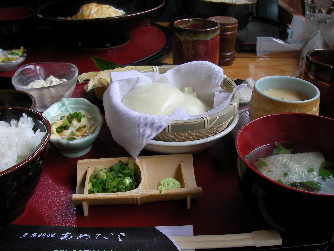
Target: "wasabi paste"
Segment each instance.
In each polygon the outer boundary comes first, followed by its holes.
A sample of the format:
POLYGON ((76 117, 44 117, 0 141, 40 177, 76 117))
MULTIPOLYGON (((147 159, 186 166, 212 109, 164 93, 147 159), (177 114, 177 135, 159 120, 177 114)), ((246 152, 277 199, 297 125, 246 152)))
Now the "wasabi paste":
POLYGON ((163 194, 164 194, 165 190, 172 190, 176 189, 181 188, 181 186, 179 182, 173 178, 165 178, 161 180, 160 181, 158 184, 158 190, 160 190, 160 193, 163 194))

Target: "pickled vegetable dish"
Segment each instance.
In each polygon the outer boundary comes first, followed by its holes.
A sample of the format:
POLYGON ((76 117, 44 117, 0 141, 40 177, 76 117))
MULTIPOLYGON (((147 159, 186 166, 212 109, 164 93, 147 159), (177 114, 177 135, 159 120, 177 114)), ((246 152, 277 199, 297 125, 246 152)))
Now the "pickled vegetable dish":
POLYGON ((10 62, 14 61, 18 59, 24 55, 24 47, 20 47, 20 49, 6 50, 4 50, 0 49, 0 63, 9 62, 10 62))
POLYGON ((77 112, 69 113, 53 119, 54 122, 51 125, 51 138, 56 139, 60 139, 69 141, 73 141, 83 137, 85 137, 93 133, 97 127, 98 123, 94 121, 93 117, 90 114, 83 111, 79 111, 77 112))

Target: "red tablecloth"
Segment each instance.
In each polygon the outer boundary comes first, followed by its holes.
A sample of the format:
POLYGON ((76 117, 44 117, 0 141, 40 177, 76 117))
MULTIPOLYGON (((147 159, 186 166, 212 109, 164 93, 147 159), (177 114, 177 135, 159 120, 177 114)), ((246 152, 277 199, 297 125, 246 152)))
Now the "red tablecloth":
MULTIPOLYGON (((30 200, 24 212, 13 224, 22 224, 55 226, 100 227, 131 227, 189 225, 193 225, 195 234, 220 234, 249 232, 267 227, 255 211, 251 209, 243 198, 238 186, 237 175, 235 166, 236 154, 234 147, 234 139, 229 135, 225 136, 220 142, 195 156, 194 157, 194 168, 197 185, 203 189, 202 197, 191 202, 191 209, 186 209, 186 201, 174 201, 150 203, 141 205, 91 206, 89 210, 89 216, 83 216, 82 206, 75 207, 71 202, 71 194, 75 193, 76 181, 76 162, 80 159, 129 156, 129 154, 114 141, 106 124, 104 124, 100 133, 90 152, 79 158, 66 158, 59 154, 51 145, 43 162, 44 167, 40 181, 33 196, 30 200)), ((74 93, 74 97, 88 97, 83 88, 83 84, 79 84, 74 93)), ((143 151, 143 155, 154 154, 143 151)))
MULTIPOLYGON (((86 48, 78 46, 76 47, 66 45, 66 40, 58 44, 52 40, 52 37, 44 37, 49 35, 49 32, 44 35, 38 33, 39 37, 31 39, 27 46, 27 58, 20 66, 30 63, 42 62, 59 61, 67 62, 75 64, 78 68, 79 74, 98 70, 91 58, 92 56, 103 58, 118 64, 121 65, 128 64, 152 57, 162 51, 167 45, 167 37, 164 31, 163 32, 164 27, 157 25, 143 25, 129 34, 129 40, 125 43, 118 46, 107 48, 86 48)), ((0 77, 12 77, 17 69, 0 72, 0 77)))

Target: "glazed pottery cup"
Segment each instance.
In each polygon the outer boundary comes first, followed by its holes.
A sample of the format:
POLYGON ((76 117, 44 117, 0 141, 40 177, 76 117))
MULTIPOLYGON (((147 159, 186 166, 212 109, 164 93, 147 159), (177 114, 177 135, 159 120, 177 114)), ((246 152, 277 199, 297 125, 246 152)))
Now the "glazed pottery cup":
POLYGON ((306 56, 305 66, 303 78, 304 79, 312 83, 319 88, 320 92, 320 97, 321 101, 320 106, 320 115, 334 118, 334 49, 321 49, 315 50, 309 52, 306 56))
POLYGON ((237 32, 238 25, 238 21, 236 18, 224 16, 213 16, 215 17, 211 17, 208 19, 218 22, 220 25, 220 36, 219 57, 219 65, 223 66, 232 65, 236 57, 236 52, 235 47, 237 32))
POLYGON ((320 92, 318 88, 309 82, 301 79, 287 76, 268 76, 260 79, 256 81, 252 94, 249 111, 251 120, 265 115, 279 113, 305 113, 309 114, 318 115, 319 114, 320 92), (264 91, 269 89, 288 89, 296 91, 304 95, 307 99, 299 101, 291 101, 273 97, 265 93, 264 91))
POLYGON ((172 27, 172 40, 173 62, 176 65, 192 61, 202 60, 203 61, 208 61, 218 65, 219 59, 219 41, 220 27, 219 23, 211 20, 199 18, 188 18, 174 21, 171 25, 172 27))

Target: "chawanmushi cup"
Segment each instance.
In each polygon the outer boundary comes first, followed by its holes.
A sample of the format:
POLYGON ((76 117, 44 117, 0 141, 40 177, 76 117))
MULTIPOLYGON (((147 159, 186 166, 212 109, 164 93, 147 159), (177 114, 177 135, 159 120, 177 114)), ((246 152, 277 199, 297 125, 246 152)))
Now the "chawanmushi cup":
POLYGON ((318 88, 311 83, 307 81, 298 78, 287 76, 268 76, 260 79, 256 81, 252 94, 249 111, 251 120, 265 115, 279 113, 303 113, 317 115, 319 114, 320 92, 318 88), (286 100, 274 97, 267 94, 264 91, 269 89, 289 89, 294 90, 302 94, 308 98, 304 100, 298 101, 294 101, 286 100))

